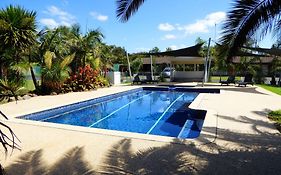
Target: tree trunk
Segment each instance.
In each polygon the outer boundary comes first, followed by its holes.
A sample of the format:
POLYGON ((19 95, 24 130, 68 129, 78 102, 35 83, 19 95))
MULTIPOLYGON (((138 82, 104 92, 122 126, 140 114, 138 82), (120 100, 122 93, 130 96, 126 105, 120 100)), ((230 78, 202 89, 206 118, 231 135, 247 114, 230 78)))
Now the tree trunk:
POLYGON ((36 91, 40 90, 37 88, 39 88, 35 75, 34 71, 33 70, 32 66, 30 66, 30 70, 33 82, 35 89, 36 91))
POLYGON ((3 66, 1 65, 3 65, 1 61, 0 66, 0 79, 4 78, 3 77, 3 66))

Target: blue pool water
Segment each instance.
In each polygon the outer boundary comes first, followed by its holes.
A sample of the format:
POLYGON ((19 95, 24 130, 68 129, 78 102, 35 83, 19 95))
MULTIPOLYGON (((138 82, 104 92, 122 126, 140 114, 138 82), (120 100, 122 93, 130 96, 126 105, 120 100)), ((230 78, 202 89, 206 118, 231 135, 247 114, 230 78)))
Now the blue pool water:
POLYGON ((148 90, 140 88, 141 89, 134 90, 100 98, 87 101, 49 110, 20 117, 25 119, 64 124, 88 127, 91 128, 98 128, 139 133, 184 138, 194 138, 199 136, 203 123, 206 112, 204 111, 196 111, 188 108, 188 105, 196 98, 199 93, 195 92, 189 92, 173 90, 173 91, 158 89, 150 89, 148 90))

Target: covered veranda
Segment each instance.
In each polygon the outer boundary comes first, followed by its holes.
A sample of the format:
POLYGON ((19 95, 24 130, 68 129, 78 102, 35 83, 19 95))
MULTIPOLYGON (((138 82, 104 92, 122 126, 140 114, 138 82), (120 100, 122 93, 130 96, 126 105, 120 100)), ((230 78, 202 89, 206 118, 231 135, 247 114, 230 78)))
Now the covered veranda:
POLYGON ((151 57, 143 58, 143 64, 149 66, 150 66, 151 70, 150 69, 152 76, 153 74, 153 64, 166 64, 168 68, 169 67, 175 68, 175 72, 174 70, 173 72, 171 68, 170 77, 170 81, 183 82, 202 82, 208 71, 208 67, 206 61, 207 59, 202 57, 199 52, 202 46, 202 44, 197 44, 197 45, 181 49, 163 52, 153 53, 146 54, 150 56, 151 57))

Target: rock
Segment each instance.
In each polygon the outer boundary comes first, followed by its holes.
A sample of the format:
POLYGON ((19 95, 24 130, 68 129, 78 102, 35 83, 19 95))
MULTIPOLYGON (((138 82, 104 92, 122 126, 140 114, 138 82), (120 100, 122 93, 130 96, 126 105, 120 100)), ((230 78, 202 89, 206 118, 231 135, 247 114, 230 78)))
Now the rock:
POLYGON ((24 100, 24 98, 20 96, 18 96, 17 99, 20 100, 24 100))
POLYGON ((37 97, 39 95, 36 94, 32 94, 32 97, 37 97))
POLYGON ((25 100, 32 98, 28 95, 24 95, 22 98, 25 100))
POLYGON ((52 92, 51 95, 57 95, 57 93, 56 92, 52 92))

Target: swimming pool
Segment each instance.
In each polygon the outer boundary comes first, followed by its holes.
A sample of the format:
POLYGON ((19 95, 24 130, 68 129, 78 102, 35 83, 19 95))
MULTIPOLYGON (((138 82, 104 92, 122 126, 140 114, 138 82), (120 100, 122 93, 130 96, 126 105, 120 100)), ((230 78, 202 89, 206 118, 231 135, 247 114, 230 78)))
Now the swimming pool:
POLYGON ((192 90, 181 88, 137 88, 139 89, 132 90, 98 98, 56 108, 18 117, 22 119, 35 120, 39 121, 80 126, 91 128, 98 128, 147 134, 184 138, 195 138, 199 136, 201 131, 206 113, 206 111, 198 110, 193 110, 188 107, 202 90, 198 92, 192 92, 192 90))

